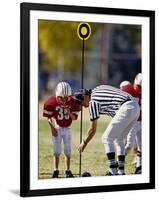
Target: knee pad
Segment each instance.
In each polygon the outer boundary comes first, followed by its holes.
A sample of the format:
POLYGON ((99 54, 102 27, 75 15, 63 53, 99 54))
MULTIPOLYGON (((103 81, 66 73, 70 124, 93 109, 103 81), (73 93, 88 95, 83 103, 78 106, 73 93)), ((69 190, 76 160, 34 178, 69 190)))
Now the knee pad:
POLYGON ((60 156, 61 152, 61 147, 60 146, 56 146, 55 144, 54 149, 54 155, 56 156, 60 156))
POLYGON ((115 151, 114 142, 114 140, 113 139, 108 137, 104 135, 102 137, 102 142, 104 145, 105 151, 106 153, 113 152, 115 151))
POLYGON ((56 153, 54 153, 55 158, 56 157, 60 157, 60 154, 56 153))
POLYGON ((102 143, 104 144, 113 143, 114 139, 110 138, 105 135, 103 135, 102 138, 102 143))
POLYGON ((124 140, 120 139, 117 139, 116 142, 117 155, 125 155, 125 145, 124 140))
POLYGON ((64 148, 64 152, 65 156, 70 156, 71 154, 71 149, 69 148, 64 148))

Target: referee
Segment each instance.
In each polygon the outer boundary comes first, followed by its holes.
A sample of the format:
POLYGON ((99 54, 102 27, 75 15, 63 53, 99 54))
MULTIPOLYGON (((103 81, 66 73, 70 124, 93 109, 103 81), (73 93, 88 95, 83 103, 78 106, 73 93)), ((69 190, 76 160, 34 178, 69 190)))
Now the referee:
POLYGON ((105 175, 124 175, 125 173, 124 169, 125 159, 125 139, 128 133, 132 126, 137 120, 139 116, 140 110, 138 103, 132 96, 124 92, 117 88, 107 85, 101 85, 91 90, 85 90, 75 93, 75 98, 81 105, 85 107, 89 107, 90 121, 90 126, 87 133, 87 137, 82 142, 79 146, 79 152, 83 152, 88 143, 92 139, 96 132, 97 126, 97 122, 101 115, 107 115, 113 117, 110 123, 106 129, 102 137, 102 143, 104 144, 105 150, 108 160, 109 168, 105 175), (117 151, 117 162, 115 159, 115 144, 117 151))

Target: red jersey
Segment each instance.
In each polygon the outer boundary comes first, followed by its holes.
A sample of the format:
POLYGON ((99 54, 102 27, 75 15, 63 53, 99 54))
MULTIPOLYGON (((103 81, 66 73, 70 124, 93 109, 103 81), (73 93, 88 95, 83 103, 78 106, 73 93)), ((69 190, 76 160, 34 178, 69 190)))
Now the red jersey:
MULTIPOLYGON (((123 91, 128 93, 132 95, 130 96, 132 96, 138 99, 140 107, 141 105, 141 93, 137 92, 134 88, 132 84, 127 84, 129 85, 122 86, 121 90, 123 90, 123 91)), ((141 121, 141 113, 140 111, 140 115, 138 120, 141 121)))
POLYGON ((134 97, 139 98, 137 99, 141 99, 141 94, 137 92, 134 88, 132 84, 130 84, 128 85, 122 86, 121 90, 122 90, 130 94, 134 97))
MULTIPOLYGON (((64 105, 60 104, 57 100, 56 97, 52 96, 44 103, 43 114, 44 117, 52 118, 53 117, 58 125, 61 127, 69 127, 72 123, 72 119, 67 112, 67 110, 65 110, 64 105)), ((80 111, 80 105, 74 102, 76 101, 72 98, 67 102, 65 106, 69 107, 71 113, 76 114, 80 111)))

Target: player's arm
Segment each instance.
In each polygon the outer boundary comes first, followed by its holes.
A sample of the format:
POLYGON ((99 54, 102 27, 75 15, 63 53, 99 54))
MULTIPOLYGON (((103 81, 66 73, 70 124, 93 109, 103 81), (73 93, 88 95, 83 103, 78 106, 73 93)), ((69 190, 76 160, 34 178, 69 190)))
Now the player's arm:
POLYGON ((57 131, 55 127, 54 128, 54 124, 52 118, 48 118, 48 122, 50 126, 52 132, 52 136, 56 137, 57 135, 57 131))
POLYGON ((57 131, 54 125, 54 120, 52 119, 53 115, 54 107, 54 99, 50 99, 52 98, 48 99, 44 104, 43 109, 43 117, 44 117, 46 118, 51 129, 52 135, 53 136, 57 137, 55 136, 57 136, 57 131))
POLYGON ((90 127, 87 132, 87 136, 86 139, 83 140, 81 144, 80 144, 78 149, 80 153, 84 151, 85 148, 90 141, 94 136, 96 132, 97 126, 97 119, 93 121, 91 121, 90 127))
POLYGON ((78 112, 71 110, 71 108, 69 107, 65 107, 65 112, 69 115, 72 120, 77 120, 78 116, 78 112))
POLYGON ((71 112, 69 109, 68 113, 71 119, 73 120, 77 120, 78 116, 78 114, 74 112, 71 112))
POLYGON ((73 119, 71 120, 77 120, 78 119, 78 115, 81 109, 81 107, 78 103, 77 105, 74 101, 74 103, 71 110, 70 111, 72 112, 70 112, 72 116, 69 116, 73 119))

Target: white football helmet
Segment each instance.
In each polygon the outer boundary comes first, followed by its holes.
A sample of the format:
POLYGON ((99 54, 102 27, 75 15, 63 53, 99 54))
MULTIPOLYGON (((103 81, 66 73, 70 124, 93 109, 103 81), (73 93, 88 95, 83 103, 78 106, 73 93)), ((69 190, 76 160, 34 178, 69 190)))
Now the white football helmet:
POLYGON ((136 85, 140 85, 141 87, 142 83, 142 74, 140 73, 138 73, 135 78, 134 82, 136 85))
POLYGON ((120 88, 122 88, 128 85, 130 85, 132 84, 128 81, 122 81, 120 84, 120 88))
POLYGON ((56 85, 55 93, 56 97, 60 97, 58 96, 62 97, 71 96, 72 94, 72 90, 70 86, 67 82, 59 82, 57 86, 56 85))

